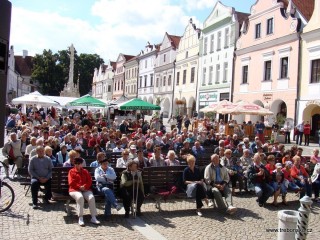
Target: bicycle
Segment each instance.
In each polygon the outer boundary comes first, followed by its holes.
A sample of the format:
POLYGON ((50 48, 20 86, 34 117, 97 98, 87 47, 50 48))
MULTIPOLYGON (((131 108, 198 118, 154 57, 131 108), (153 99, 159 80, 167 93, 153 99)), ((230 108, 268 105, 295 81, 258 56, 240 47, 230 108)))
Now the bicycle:
MULTIPOLYGON (((8 210, 12 205, 15 199, 15 194, 13 189, 6 181, 5 183, 1 177, 0 178, 0 212, 4 212, 8 210)), ((0 163, 3 165, 1 166, 0 167, 0 174, 1 172, 1 168, 5 166, 5 165, 1 160, 0 163)))

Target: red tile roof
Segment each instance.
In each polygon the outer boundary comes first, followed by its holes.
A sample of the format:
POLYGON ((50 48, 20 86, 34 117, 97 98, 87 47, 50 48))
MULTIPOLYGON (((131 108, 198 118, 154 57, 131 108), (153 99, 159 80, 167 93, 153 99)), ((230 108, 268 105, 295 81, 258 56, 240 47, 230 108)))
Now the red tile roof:
POLYGON ((316 0, 293 0, 293 2, 299 12, 305 17, 307 21, 309 21, 313 13, 314 7, 314 1, 316 0))
POLYGON ((128 55, 123 54, 123 55, 126 60, 127 61, 128 61, 135 57, 136 56, 128 55))
POLYGON ((110 63, 114 71, 116 68, 116 62, 110 61, 110 63))
POLYGON ((20 75, 25 76, 31 76, 32 72, 33 62, 33 57, 29 56, 24 57, 22 56, 15 56, 15 69, 20 75))
POLYGON ((180 42, 181 36, 179 36, 171 35, 167 33, 168 37, 171 39, 171 43, 174 48, 178 48, 180 42))

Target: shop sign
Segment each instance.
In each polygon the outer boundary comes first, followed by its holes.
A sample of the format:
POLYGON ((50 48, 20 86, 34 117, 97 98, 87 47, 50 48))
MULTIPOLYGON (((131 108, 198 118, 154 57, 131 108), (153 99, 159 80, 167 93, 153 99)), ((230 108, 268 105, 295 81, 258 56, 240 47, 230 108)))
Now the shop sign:
POLYGON ((264 101, 269 101, 273 99, 273 93, 264 93, 263 96, 264 101))
POLYGON ((208 93, 200 93, 199 96, 199 101, 202 102, 217 102, 218 96, 216 92, 212 92, 208 93))

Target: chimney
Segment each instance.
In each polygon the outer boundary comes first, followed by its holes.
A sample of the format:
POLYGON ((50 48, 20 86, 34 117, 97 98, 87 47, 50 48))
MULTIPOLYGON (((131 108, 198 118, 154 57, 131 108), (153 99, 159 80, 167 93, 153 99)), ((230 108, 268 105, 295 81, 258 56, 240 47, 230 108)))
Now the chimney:
POLYGON ((23 57, 24 59, 27 55, 28 57, 28 51, 27 50, 23 50, 23 57))

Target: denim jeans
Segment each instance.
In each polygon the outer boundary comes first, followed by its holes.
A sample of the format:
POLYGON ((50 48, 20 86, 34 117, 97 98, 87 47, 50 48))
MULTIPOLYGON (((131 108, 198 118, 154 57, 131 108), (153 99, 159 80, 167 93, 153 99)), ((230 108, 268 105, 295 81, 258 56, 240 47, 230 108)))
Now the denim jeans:
POLYGON ((301 188, 303 188, 303 191, 300 192, 300 198, 304 197, 304 196, 307 192, 307 194, 310 198, 312 194, 312 189, 310 184, 309 183, 307 179, 304 180, 304 183, 300 182, 302 181, 300 180, 295 179, 295 184, 301 188))
POLYGON ((254 187, 256 195, 258 196, 258 201, 263 204, 267 201, 269 197, 273 195, 274 191, 273 187, 266 183, 256 183, 254 187))
POLYGON ((319 196, 320 185, 320 181, 318 178, 316 181, 312 183, 312 188, 313 186, 315 198, 318 198, 319 196))
POLYGON ((298 187, 294 182, 289 182, 288 187, 289 190, 296 191, 300 189, 299 185, 298 187))
POLYGON ((105 198, 105 213, 103 213, 107 216, 111 215, 111 207, 117 208, 117 200, 116 200, 114 195, 113 190, 107 187, 102 187, 100 191, 104 194, 105 198))
POLYGON ((278 191, 279 187, 280 188, 280 192, 282 196, 285 196, 287 193, 287 188, 285 184, 285 182, 283 182, 279 184, 276 182, 272 182, 271 184, 275 192, 278 191))

